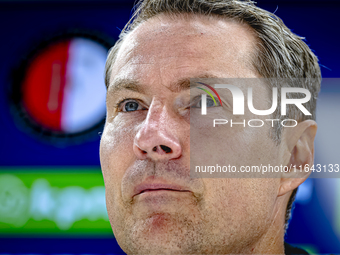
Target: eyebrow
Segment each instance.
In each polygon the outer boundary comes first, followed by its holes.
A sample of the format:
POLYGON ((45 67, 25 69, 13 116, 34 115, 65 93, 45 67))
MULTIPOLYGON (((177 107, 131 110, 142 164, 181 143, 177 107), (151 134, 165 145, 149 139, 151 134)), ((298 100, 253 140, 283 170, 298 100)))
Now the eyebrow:
MULTIPOLYGON (((145 89, 147 86, 142 84, 136 80, 125 78, 118 78, 113 81, 109 88, 110 93, 115 93, 122 90, 127 90, 138 93, 145 94, 145 89)), ((220 78, 215 75, 209 74, 204 74, 191 78, 183 78, 174 82, 170 83, 170 86, 166 88, 173 92, 181 92, 179 91, 190 89, 190 88, 198 86, 197 82, 201 79, 216 78, 220 78)))
POLYGON ((144 91, 142 84, 141 84, 135 80, 125 78, 121 78, 119 79, 115 79, 109 87, 108 90, 109 91, 112 93, 114 93, 123 90, 129 90, 134 92, 143 93, 144 91))

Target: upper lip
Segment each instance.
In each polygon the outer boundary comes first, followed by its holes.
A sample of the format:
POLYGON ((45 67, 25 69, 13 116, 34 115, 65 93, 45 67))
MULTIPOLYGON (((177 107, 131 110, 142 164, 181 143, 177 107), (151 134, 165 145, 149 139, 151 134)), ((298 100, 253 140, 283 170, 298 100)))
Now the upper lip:
POLYGON ((138 185, 134 188, 133 197, 147 191, 161 190, 165 190, 183 192, 191 192, 191 190, 185 187, 175 184, 160 182, 151 182, 145 183, 145 182, 138 185))

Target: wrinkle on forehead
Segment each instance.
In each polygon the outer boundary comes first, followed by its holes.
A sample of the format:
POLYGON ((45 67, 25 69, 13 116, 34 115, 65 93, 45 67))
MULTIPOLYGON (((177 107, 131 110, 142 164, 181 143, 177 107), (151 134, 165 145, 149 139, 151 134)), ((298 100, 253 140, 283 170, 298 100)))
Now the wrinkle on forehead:
MULTIPOLYGON (((191 67, 194 61, 201 62, 205 61, 207 57, 212 61, 216 59, 223 60, 224 55, 230 66, 234 66, 234 77, 238 70, 236 69, 248 69, 253 72, 252 58, 256 42, 256 37, 249 26, 233 20, 212 16, 197 15, 193 14, 183 15, 184 14, 169 16, 171 15, 160 14, 142 23, 127 35, 119 51, 111 73, 114 76, 118 75, 124 78, 131 78, 131 75, 138 76, 142 76, 133 65, 142 65, 145 70, 154 65, 158 70, 159 80, 163 80, 162 74, 166 73, 169 68, 178 70, 180 77, 180 72, 191 67)), ((204 71, 208 71, 209 65, 206 66, 204 71)), ((133 77, 135 80, 139 77, 133 77)))
MULTIPOLYGON (((177 44, 182 44, 182 37, 185 36, 188 43, 195 42, 202 39, 202 37, 211 39, 212 40, 219 40, 229 42, 239 37, 237 48, 239 50, 244 49, 251 52, 250 42, 255 41, 255 35, 252 30, 248 25, 240 23, 230 19, 227 19, 214 16, 196 15, 177 15, 173 16, 162 14, 147 20, 131 33, 130 39, 133 37, 137 38, 141 45, 146 46, 154 41, 155 38, 162 39, 164 43, 163 47, 166 48, 170 44, 176 45, 177 44), (168 41, 170 37, 172 41, 168 41), (237 35, 235 32, 237 29, 237 35), (145 36, 146 33, 149 36, 145 36), (249 36, 250 33, 252 37, 249 36)), ((131 44, 132 47, 137 46, 131 44)), ((195 51, 194 47, 191 51, 195 51)))
MULTIPOLYGON (((165 14, 160 14, 141 23, 138 27, 143 29, 146 26, 153 26, 153 33, 155 34, 166 33, 166 35, 173 35, 177 33, 178 29, 185 30, 188 35, 200 35, 203 31, 208 35, 212 35, 221 34, 226 31, 229 30, 230 26, 241 26, 245 29, 252 33, 252 28, 248 25, 240 22, 236 20, 215 15, 211 15, 209 16, 201 14, 167 14, 163 13, 165 14), (207 27, 210 27, 213 26, 213 29, 207 29, 207 27)), ((239 32, 242 33, 242 31, 239 32)))

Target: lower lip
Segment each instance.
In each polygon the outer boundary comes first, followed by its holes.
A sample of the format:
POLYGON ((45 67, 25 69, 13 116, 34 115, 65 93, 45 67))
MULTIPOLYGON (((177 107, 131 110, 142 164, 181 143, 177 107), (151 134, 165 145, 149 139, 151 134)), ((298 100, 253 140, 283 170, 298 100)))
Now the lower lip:
POLYGON ((164 190, 150 190, 139 194, 134 197, 134 209, 136 209, 138 214, 148 215, 154 213, 175 213, 179 207, 184 208, 188 205, 192 204, 194 198, 192 192, 186 191, 164 190))

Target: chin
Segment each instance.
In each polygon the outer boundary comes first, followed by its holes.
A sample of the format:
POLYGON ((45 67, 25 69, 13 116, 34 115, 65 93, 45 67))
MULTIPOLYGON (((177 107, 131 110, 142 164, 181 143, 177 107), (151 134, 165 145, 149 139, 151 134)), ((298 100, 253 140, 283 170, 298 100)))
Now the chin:
POLYGON ((200 226, 191 220, 179 217, 179 215, 174 215, 162 213, 158 213, 156 214, 150 215, 145 219, 136 221, 132 226, 126 226, 124 229, 124 235, 117 236, 118 243, 127 254, 184 254, 201 253, 201 245, 203 242, 203 236, 199 230, 200 226))

